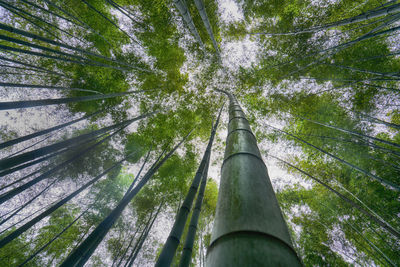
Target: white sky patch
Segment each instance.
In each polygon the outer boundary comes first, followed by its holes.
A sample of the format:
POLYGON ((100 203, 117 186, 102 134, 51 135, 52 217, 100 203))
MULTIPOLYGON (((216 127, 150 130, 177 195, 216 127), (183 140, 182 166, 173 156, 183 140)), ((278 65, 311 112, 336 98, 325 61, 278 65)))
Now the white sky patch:
POLYGON ((220 0, 219 3, 219 10, 221 15, 221 20, 226 23, 230 23, 242 20, 244 19, 244 17, 240 10, 240 9, 236 3, 232 0, 220 0))
POLYGON ((239 66, 246 68, 250 67, 251 65, 256 63, 257 59, 257 56, 259 52, 259 48, 255 42, 251 41, 249 37, 247 37, 241 41, 227 42, 222 46, 221 55, 224 65, 228 67, 232 71, 238 70, 239 66))

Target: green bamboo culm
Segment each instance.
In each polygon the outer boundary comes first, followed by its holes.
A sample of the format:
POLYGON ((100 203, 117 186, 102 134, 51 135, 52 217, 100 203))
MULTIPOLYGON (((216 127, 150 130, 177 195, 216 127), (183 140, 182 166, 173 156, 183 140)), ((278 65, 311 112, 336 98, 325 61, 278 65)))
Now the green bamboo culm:
MULTIPOLYGON (((198 222, 200 217, 201 209, 207 182, 209 164, 211 154, 208 158, 205 169, 203 173, 199 190, 196 200, 195 207, 192 214, 189 225, 182 253, 180 260, 179 267, 185 267, 189 266, 191 261, 194 243, 196 235, 198 222)), ((222 111, 223 107, 221 107, 217 120, 213 129, 217 129, 222 111)))
POLYGON ((207 147, 205 151, 201 162, 194 177, 190 188, 178 212, 176 219, 168 237, 164 245, 160 255, 157 260, 155 266, 159 267, 170 266, 172 262, 177 249, 180 243, 180 239, 183 233, 184 229, 186 223, 196 194, 203 175, 208 168, 209 160, 212 146, 221 113, 223 107, 222 107, 216 122, 212 129, 207 147))
POLYGON ((293 247, 288 229, 283 217, 269 178, 266 167, 263 161, 254 136, 245 115, 233 94, 220 90, 216 90, 229 96, 229 122, 224 161, 222 165, 220 185, 214 225, 210 245, 207 253, 206 266, 210 267, 219 266, 288 266, 293 267, 302 265, 293 247))
POLYGON ((179 267, 187 267, 190 265, 191 261, 194 243, 196 235, 198 222, 200 217, 201 208, 203 201, 207 181, 208 171, 210 158, 209 156, 202 178, 198 194, 196 200, 195 207, 193 211, 189 225, 188 231, 186 237, 182 253, 180 260, 179 267))

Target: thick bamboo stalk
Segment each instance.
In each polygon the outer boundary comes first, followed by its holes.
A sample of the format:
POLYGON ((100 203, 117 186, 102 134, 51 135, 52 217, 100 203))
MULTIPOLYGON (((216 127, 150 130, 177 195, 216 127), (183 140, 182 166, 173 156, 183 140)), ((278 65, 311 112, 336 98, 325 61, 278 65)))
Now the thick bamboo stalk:
POLYGON ((224 161, 222 166, 219 192, 214 225, 206 262, 208 266, 228 266, 232 267, 239 266, 301 266, 301 263, 293 247, 288 229, 283 217, 268 176, 267 170, 258 148, 256 139, 252 132, 249 124, 238 102, 232 94, 225 91, 217 90, 228 95, 230 101, 229 112, 229 122, 224 161))

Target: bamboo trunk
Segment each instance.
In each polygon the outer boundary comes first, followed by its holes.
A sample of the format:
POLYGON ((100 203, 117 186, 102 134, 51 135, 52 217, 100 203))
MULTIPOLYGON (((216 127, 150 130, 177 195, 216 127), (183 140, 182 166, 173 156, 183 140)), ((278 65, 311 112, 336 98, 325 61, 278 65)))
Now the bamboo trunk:
MULTIPOLYGON (((365 117, 370 122, 382 124, 395 129, 399 129, 400 131, 400 125, 398 124, 388 122, 375 117, 373 117, 369 115, 366 113, 353 111, 353 112, 361 115, 365 117)), ((399 89, 398 91, 400 91, 399 89)))
MULTIPOLYGON (((206 166, 204 171, 202 175, 201 183, 198 195, 197 196, 195 207, 193 211, 189 225, 188 231, 186 237, 179 265, 180 267, 189 266, 191 259, 197 228, 198 222, 200 216, 202 203, 203 203, 204 194, 206 187, 208 174, 208 170, 210 161, 210 155, 207 160, 206 166)), ((221 108, 214 127, 216 131, 218 126, 223 106, 221 108)))
POLYGON ((36 199, 42 195, 48 189, 59 180, 57 179, 53 179, 55 180, 50 183, 41 191, 28 201, 22 205, 20 206, 7 217, 0 222, 0 225, 2 225, 10 219, 20 211, 26 207, 30 204, 36 199))
POLYGON ((146 223, 134 245, 124 265, 124 267, 127 267, 132 258, 136 251, 139 246, 139 244, 143 239, 147 230, 147 229, 151 223, 153 216, 154 210, 154 208, 150 214, 149 218, 148 218, 146 223))
MULTIPOLYGON (((127 247, 124 250, 120 258, 120 259, 116 265, 118 267, 120 266, 127 253, 131 246, 135 238, 137 233, 139 232, 141 225, 138 227, 137 227, 134 233, 131 237, 127 247)), ((116 261, 117 260, 119 256, 117 256, 112 265, 112 267, 115 265, 116 261)))
MULTIPOLYGON (((6 8, 8 11, 22 18, 32 24, 33 26, 38 28, 39 29, 40 29, 56 39, 60 41, 63 41, 57 35, 45 28, 39 25, 35 22, 19 12, 15 10, 10 8, 6 8)), ((1 3, 0 5, 1 7, 1 3)))
POLYGON ((229 122, 224 161, 222 167, 219 193, 212 236, 206 259, 207 266, 241 266, 301 266, 300 261, 293 247, 288 229, 283 217, 268 176, 267 169, 262 159, 258 148, 256 139, 251 130, 248 122, 239 104, 232 94, 221 90, 217 90, 228 95, 230 101, 229 110, 229 122))
MULTIPOLYGON (((32 68, 32 69, 9 65, 0 65, 2 67, 7 67, 16 69, 20 69, 33 71, 38 72, 53 74, 59 76, 65 77, 66 78, 71 79, 71 78, 61 73, 60 73, 53 71, 37 66, 24 62, 11 59, 1 56, 0 55, 0 59, 6 61, 21 65, 26 66, 32 68)), ((1 22, 0 24, 0 29, 1 27, 1 22)))
POLYGON ((22 49, 14 47, 2 45, 0 45, 0 48, 7 51, 11 51, 25 54, 30 55, 37 56, 41 57, 55 60, 59 60, 65 62, 77 64, 84 66, 86 65, 91 66, 104 67, 122 71, 127 71, 127 69, 122 68, 97 62, 92 62, 88 61, 84 62, 70 59, 46 54, 38 52, 35 52, 30 50, 22 49))
POLYGON ((148 26, 147 26, 133 18, 135 16, 132 14, 127 10, 115 2, 111 0, 105 0, 109 3, 115 8, 118 10, 136 24, 146 29, 148 29, 148 26))
POLYGON ((192 214, 188 230, 182 252, 180 260, 179 267, 186 267, 190 265, 191 261, 192 254, 194 242, 195 240, 198 222, 200 216, 202 203, 204 196, 204 192, 206 187, 208 171, 209 163, 210 158, 209 157, 207 163, 206 168, 203 174, 201 183, 196 201, 195 207, 192 214))
POLYGON ((389 141, 378 138, 364 134, 356 132, 352 130, 349 130, 335 126, 326 124, 319 122, 300 116, 295 116, 308 121, 318 125, 333 129, 350 134, 356 136, 364 138, 367 138, 376 141, 389 145, 394 146, 400 148, 400 145, 389 141))
POLYGON ((40 10, 50 14, 64 20, 69 22, 75 25, 76 26, 80 26, 73 21, 63 16, 51 11, 52 10, 46 9, 29 1, 25 0, 20 0, 23 2, 40 10))
POLYGON ((212 129, 208 144, 204 153, 200 164, 195 175, 188 192, 177 215, 173 226, 160 254, 155 266, 159 267, 170 266, 180 242, 180 239, 183 233, 186 222, 189 214, 202 177, 203 177, 205 169, 207 168, 207 164, 209 163, 209 159, 214 138, 217 126, 217 123, 212 129))
MULTIPOLYGON (((62 56, 69 58, 73 58, 77 60, 71 60, 67 59, 68 61, 81 64, 89 64, 93 66, 102 66, 111 68, 115 67, 110 65, 100 63, 100 62, 87 58, 73 54, 60 51, 59 50, 36 44, 7 36, 0 34, 0 40, 4 40, 9 42, 18 44, 33 48, 35 48, 62 56)), ((38 54, 36 55, 40 55, 44 58, 44 54, 38 54)), ((53 59, 56 59, 56 57, 52 56, 53 59)))
POLYGON ((28 84, 12 83, 4 82, 0 82, 0 87, 22 88, 42 89, 59 90, 76 91, 93 93, 97 94, 101 94, 100 92, 93 90, 80 88, 68 87, 60 86, 42 85, 28 84))
POLYGON ((140 43, 133 38, 113 21, 106 16, 101 12, 95 8, 95 7, 85 0, 80 0, 83 2, 91 9, 102 17, 109 22, 125 35, 131 40, 135 43, 141 46, 140 43))
MULTIPOLYGON (((0 177, 2 177, 4 176, 15 172, 26 168, 34 165, 38 164, 65 152, 70 148, 66 148, 56 152, 40 158, 37 160, 31 161, 25 164, 18 165, 17 167, 11 168, 4 171, 0 172, 0 177)), ((1 190, 9 186, 9 185, 5 187, 3 187, 0 189, 1 190)), ((76 146, 73 147, 76 148, 76 146)))
POLYGON ((50 23, 35 15, 33 15, 21 9, 11 5, 1 0, 0 1, 0 6, 12 12, 12 10, 20 12, 33 18, 49 26, 54 28, 67 35, 78 40, 83 43, 87 44, 87 42, 75 36, 64 30, 52 23, 50 23))

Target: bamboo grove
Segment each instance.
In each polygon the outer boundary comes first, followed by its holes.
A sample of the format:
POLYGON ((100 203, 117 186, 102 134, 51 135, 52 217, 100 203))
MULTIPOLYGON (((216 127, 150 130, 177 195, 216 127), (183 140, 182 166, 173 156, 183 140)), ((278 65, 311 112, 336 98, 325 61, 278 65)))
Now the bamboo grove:
POLYGON ((285 1, 223 0, 0 0, 0 266, 343 266, 400 266, 400 57, 400 2, 369 0, 289 0, 285 1))

